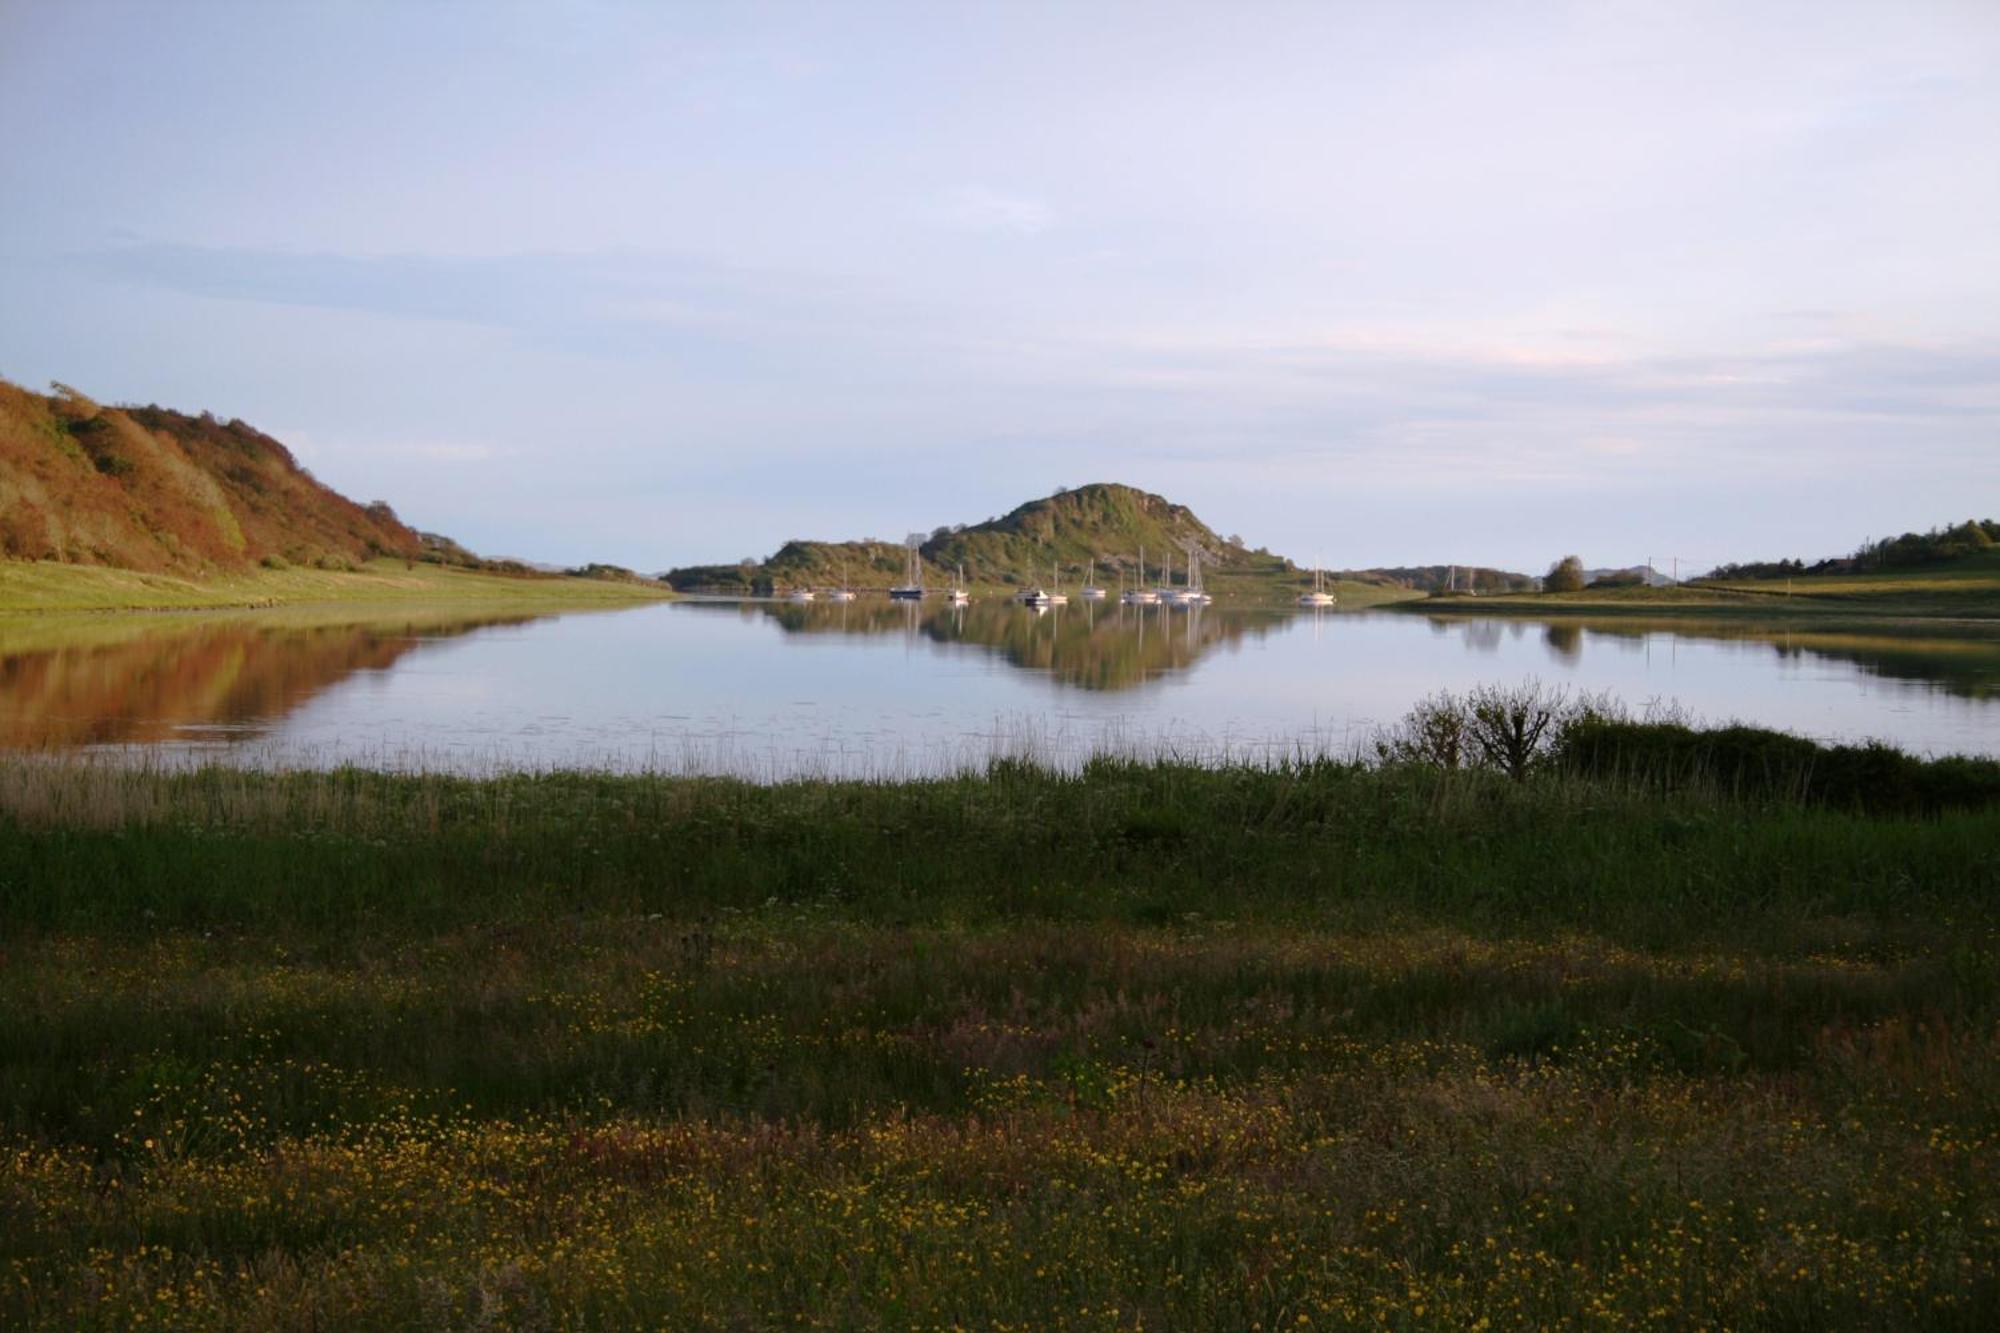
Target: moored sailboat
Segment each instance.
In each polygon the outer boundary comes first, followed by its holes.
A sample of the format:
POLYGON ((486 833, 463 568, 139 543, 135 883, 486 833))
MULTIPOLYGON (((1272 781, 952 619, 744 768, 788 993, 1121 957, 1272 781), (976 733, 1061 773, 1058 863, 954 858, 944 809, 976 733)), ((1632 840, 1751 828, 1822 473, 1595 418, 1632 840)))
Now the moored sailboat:
POLYGON ((1303 606, 1316 607, 1334 606, 1337 602, 1336 596, 1324 588, 1323 569, 1316 565, 1314 572, 1314 589, 1299 596, 1298 603, 1303 606))
POLYGON ((1105 600, 1107 594, 1105 589, 1096 585, 1094 579, 1094 558, 1087 564, 1086 581, 1080 592, 1080 596, 1087 601, 1105 600))
POLYGON ((892 600, 919 601, 924 596, 921 562, 916 541, 906 542, 906 569, 903 583, 890 589, 889 595, 892 600))
POLYGON ((1143 586, 1145 577, 1144 548, 1140 545, 1139 552, 1137 576, 1134 581, 1134 586, 1122 594, 1121 602, 1128 605, 1147 605, 1156 604, 1159 600, 1158 593, 1143 586))

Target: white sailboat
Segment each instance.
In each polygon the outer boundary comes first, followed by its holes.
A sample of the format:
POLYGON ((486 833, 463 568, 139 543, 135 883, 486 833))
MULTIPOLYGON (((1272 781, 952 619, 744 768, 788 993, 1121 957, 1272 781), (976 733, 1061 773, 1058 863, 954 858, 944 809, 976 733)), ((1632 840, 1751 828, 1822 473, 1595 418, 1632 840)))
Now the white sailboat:
POLYGON ((1160 570, 1162 582, 1153 589, 1156 601, 1168 605, 1180 604, 1181 598, 1181 591, 1173 586, 1170 562, 1163 562, 1160 570))
POLYGON ((1188 564, 1187 585, 1182 591, 1179 598, 1180 604, 1187 606, 1199 606, 1209 604, 1214 599, 1203 589, 1200 561, 1197 549, 1191 545, 1188 549, 1188 564))
POLYGON ((831 602, 845 603, 855 601, 856 595, 848 584, 846 567, 843 560, 841 567, 841 584, 839 588, 829 591, 824 594, 825 599, 831 602))
MULTIPOLYGON (((1069 598, 1060 591, 1058 580, 1052 577, 1052 587, 1035 586, 1026 591, 1020 599, 1027 605, 1040 609, 1066 604, 1069 598)), ((1056 567, 1052 565, 1052 576, 1058 574, 1056 567)))
POLYGON ((1314 585, 1312 591, 1299 595, 1298 605, 1312 607, 1324 607, 1337 605, 1337 596, 1324 588, 1323 569, 1316 565, 1314 572, 1314 585))
POLYGON ((809 603, 814 600, 814 592, 808 588, 793 589, 786 598, 789 602, 797 604, 809 603))
POLYGON ((956 573, 954 583, 948 594, 948 599, 951 605, 956 606, 968 605, 971 599, 963 584, 963 568, 961 563, 956 568, 956 573))
POLYGON ((1080 596, 1087 601, 1095 601, 1104 600, 1107 594, 1105 589, 1096 585, 1094 579, 1094 558, 1087 565, 1086 581, 1080 592, 1080 596))
POLYGON ((1145 574, 1144 549, 1142 545, 1139 549, 1138 571, 1133 587, 1122 594, 1121 601, 1128 605, 1148 605, 1155 604, 1160 600, 1157 593, 1143 586, 1145 574))

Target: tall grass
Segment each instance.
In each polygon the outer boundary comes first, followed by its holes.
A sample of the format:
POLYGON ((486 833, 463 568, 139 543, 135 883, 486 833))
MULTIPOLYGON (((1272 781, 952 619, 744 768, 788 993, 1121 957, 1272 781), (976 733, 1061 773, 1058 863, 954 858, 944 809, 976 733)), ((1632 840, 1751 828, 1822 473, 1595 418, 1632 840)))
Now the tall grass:
POLYGON ((0 1325, 37 1327, 1477 1327, 1990 1327, 1999 1311, 2000 811, 1968 808, 1915 819, 1700 781, 1541 766, 1531 777, 1323 760, 1222 767, 1104 758, 1069 772, 1012 760, 936 781, 788 783, 571 772, 469 778, 347 770, 283 773, 19 759, 0 763, 0 1325))

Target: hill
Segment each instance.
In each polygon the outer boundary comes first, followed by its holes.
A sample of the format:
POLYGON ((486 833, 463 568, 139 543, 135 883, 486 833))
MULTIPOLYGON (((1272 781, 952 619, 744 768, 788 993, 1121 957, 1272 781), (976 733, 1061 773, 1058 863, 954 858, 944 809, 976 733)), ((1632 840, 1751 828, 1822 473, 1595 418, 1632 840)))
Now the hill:
POLYGON ((103 407, 64 385, 43 396, 0 380, 0 553, 15 558, 183 575, 240 572, 259 565, 349 568, 375 557, 425 558, 424 543, 386 504, 359 505, 314 479, 278 441, 238 420, 220 421, 208 413, 195 416, 158 407, 103 407))
MULTIPOLYGON (((1022 504, 1005 515, 979 524, 938 527, 918 544, 926 583, 942 586, 962 564, 967 583, 979 586, 1016 586, 1049 581, 1052 567, 1059 565, 1063 582, 1079 582, 1086 563, 1095 560, 1099 582, 1113 587, 1120 578, 1137 581, 1140 547, 1145 549, 1148 582, 1157 579, 1160 562, 1170 559, 1183 580, 1188 550, 1197 551, 1206 574, 1228 582, 1232 576, 1289 577, 1298 573, 1292 562, 1219 536, 1187 508, 1158 495, 1117 483, 1093 483, 1022 504)), ((764 592, 796 587, 836 586, 844 580, 857 587, 885 587, 903 580, 905 545, 881 540, 835 542, 794 540, 762 562, 684 567, 661 576, 677 588, 764 592)))
POLYGON ((1374 567, 1362 570, 1342 571, 1338 577, 1362 583, 1372 583, 1424 593, 1468 592, 1491 593, 1532 591, 1539 586, 1539 580, 1531 575, 1485 567, 1462 565, 1434 565, 1419 567, 1374 567))

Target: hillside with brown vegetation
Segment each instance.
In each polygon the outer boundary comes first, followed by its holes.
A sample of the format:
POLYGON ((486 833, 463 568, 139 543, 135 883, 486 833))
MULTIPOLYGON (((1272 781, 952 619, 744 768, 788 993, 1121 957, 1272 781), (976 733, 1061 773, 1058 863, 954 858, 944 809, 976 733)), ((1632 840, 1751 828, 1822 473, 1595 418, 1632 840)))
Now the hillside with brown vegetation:
POLYGON ((104 407, 61 384, 44 396, 0 380, 0 554, 12 558, 190 575, 292 565, 344 570, 374 557, 426 558, 421 538, 382 503, 359 505, 314 479, 280 442, 244 423, 155 407, 104 407))

